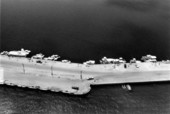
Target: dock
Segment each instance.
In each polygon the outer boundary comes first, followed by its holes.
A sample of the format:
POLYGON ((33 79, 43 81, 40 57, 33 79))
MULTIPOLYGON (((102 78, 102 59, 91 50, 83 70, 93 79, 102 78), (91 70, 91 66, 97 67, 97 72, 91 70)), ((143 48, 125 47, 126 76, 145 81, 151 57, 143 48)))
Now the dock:
POLYGON ((110 64, 103 64, 89 65, 89 66, 77 63, 64 63, 57 61, 48 61, 43 59, 41 63, 37 63, 36 61, 29 58, 24 58, 12 57, 4 56, 0 55, 0 84, 4 84, 12 86, 16 86, 26 88, 24 87, 35 89, 48 90, 56 92, 60 92, 77 95, 83 95, 89 93, 91 89, 90 85, 94 85, 117 84, 135 83, 142 82, 151 82, 166 81, 170 81, 170 64, 166 64, 161 62, 155 63, 147 63, 131 64, 127 63, 127 67, 124 69, 124 64, 120 65, 110 64))

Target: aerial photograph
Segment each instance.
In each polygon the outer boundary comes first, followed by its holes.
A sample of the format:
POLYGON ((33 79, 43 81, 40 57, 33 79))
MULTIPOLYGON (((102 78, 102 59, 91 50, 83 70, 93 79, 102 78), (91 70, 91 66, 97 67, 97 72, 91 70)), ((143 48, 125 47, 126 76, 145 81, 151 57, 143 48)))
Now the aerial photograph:
POLYGON ((170 0, 0 0, 0 114, 170 114, 170 0))

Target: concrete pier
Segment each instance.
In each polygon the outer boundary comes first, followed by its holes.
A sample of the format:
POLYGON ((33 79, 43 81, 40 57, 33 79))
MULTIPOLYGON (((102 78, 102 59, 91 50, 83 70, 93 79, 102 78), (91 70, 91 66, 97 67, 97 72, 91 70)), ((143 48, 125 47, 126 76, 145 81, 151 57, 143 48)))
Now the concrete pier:
POLYGON ((0 67, 0 84, 4 84, 4 72, 3 68, 0 67))
POLYGON ((6 84, 11 86, 26 87, 34 89, 47 90, 72 94, 79 95, 87 94, 91 89, 90 85, 116 84, 132 83, 145 82, 170 81, 170 63, 147 63, 131 64, 127 63, 127 68, 124 68, 124 64, 117 65, 113 64, 100 64, 87 66, 82 64, 74 63, 65 63, 54 61, 50 61, 42 60, 42 63, 37 63, 36 60, 31 60, 28 58, 20 58, 14 57, 0 56, 0 84, 6 84))

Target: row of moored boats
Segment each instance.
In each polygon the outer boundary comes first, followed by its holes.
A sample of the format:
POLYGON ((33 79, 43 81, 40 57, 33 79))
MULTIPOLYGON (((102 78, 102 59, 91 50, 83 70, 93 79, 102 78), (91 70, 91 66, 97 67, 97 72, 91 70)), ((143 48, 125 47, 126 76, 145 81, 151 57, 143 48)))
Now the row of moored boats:
MULTIPOLYGON (((22 48, 21 50, 17 51, 4 51, 0 53, 1 55, 14 56, 21 57, 25 57, 30 54, 31 51, 29 50, 25 50, 22 48)), ((117 64, 126 63, 126 61, 121 57, 117 59, 113 58, 111 58, 103 57, 100 61, 101 64, 117 64)), ((37 54, 31 57, 33 59, 37 59, 42 60, 42 59, 46 60, 57 61, 60 57, 60 56, 56 54, 57 55, 53 55, 49 57, 45 57, 42 53, 38 53, 40 54, 37 54)), ((152 55, 145 55, 147 56, 142 56, 141 60, 145 62, 157 62, 157 57, 152 55)), ((95 64, 95 60, 89 60, 83 63, 83 64, 87 65, 91 65, 95 64)), ((136 60, 136 58, 134 58, 130 60, 130 63, 139 63, 142 61, 136 60)), ((63 61, 62 59, 62 62, 67 63, 71 63, 71 61, 69 60, 64 59, 63 61)))

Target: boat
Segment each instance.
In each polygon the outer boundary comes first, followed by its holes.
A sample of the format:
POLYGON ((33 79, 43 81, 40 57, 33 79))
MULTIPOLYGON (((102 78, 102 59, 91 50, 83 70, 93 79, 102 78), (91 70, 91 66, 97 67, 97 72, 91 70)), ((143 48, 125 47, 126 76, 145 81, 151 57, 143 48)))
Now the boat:
POLYGON ((116 59, 112 58, 108 58, 104 56, 100 61, 101 64, 117 64, 126 63, 126 61, 121 57, 117 59, 116 57, 116 59))
POLYGON ((142 56, 141 60, 143 60, 145 62, 156 62, 157 60, 156 61, 157 57, 156 56, 148 54, 149 55, 143 56, 142 56))
POLYGON ((122 88, 129 91, 132 91, 132 89, 130 85, 129 84, 126 84, 122 85, 122 88))
POLYGON ((22 47, 20 51, 10 51, 7 53, 8 52, 3 52, 0 54, 7 54, 8 56, 12 56, 25 57, 32 51, 28 50, 24 50, 22 47))
POLYGON ((94 60, 90 60, 85 62, 82 64, 89 65, 94 65, 95 63, 95 61, 94 60))
POLYGON ((47 60, 56 61, 61 57, 58 55, 53 55, 51 56, 43 59, 47 60))
POLYGON ((8 51, 4 51, 0 53, 2 55, 8 55, 8 51))
POLYGON ((60 62, 64 63, 71 63, 71 61, 69 60, 68 60, 65 59, 60 62))
POLYGON ((37 54, 31 57, 34 59, 43 59, 44 57, 45 56, 41 53, 37 54))

